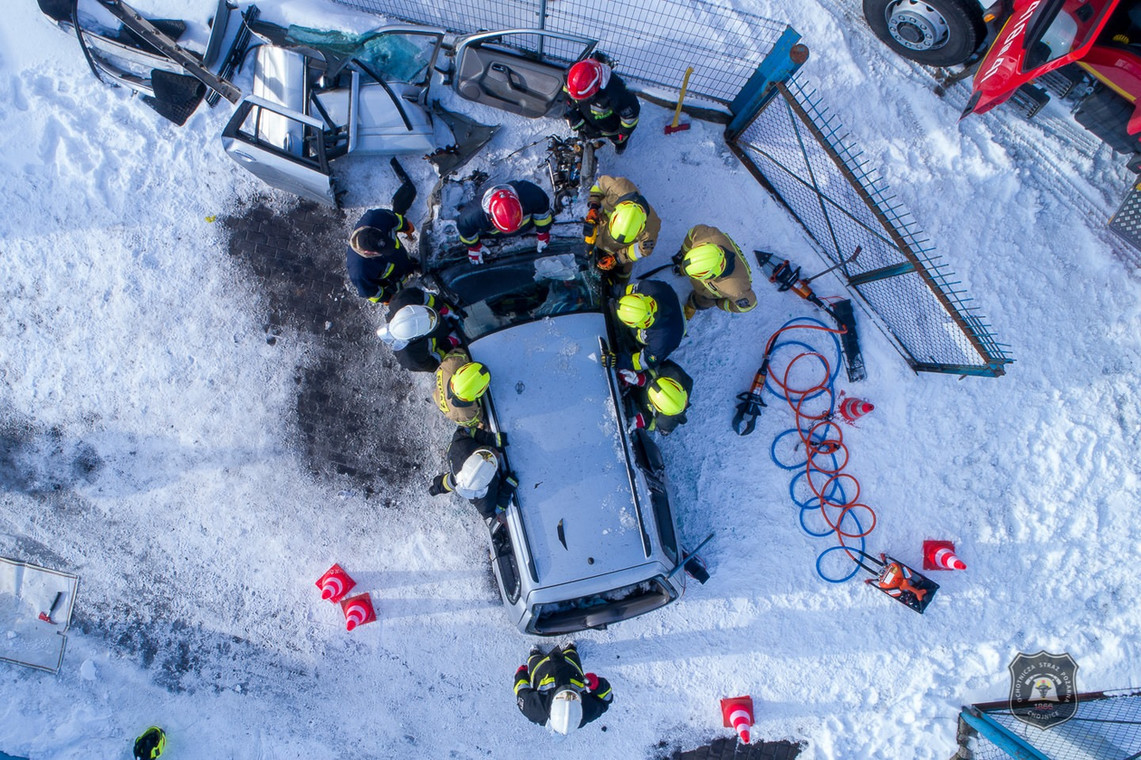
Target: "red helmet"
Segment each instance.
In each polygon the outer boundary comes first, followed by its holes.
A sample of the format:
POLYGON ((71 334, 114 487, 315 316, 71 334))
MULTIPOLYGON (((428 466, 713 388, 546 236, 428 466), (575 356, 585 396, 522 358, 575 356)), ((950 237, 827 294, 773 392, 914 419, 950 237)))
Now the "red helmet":
POLYGON ((482 206, 494 226, 503 233, 513 233, 519 230, 523 221, 523 212, 521 203, 515 189, 508 185, 501 185, 489 189, 483 197, 482 206))
POLYGON ((564 89, 573 100, 582 100, 592 97, 605 85, 607 77, 607 66, 594 59, 585 59, 572 65, 567 73, 567 83, 564 89))

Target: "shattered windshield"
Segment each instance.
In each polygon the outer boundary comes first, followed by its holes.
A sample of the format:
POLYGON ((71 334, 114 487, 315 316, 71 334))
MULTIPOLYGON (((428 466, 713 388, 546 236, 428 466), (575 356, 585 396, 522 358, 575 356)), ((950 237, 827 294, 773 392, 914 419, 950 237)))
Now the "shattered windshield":
POLYGON ((353 34, 337 31, 315 29, 290 25, 286 37, 290 43, 310 47, 340 59, 356 59, 387 81, 394 82, 419 83, 426 79, 440 36, 434 33, 396 32, 369 32, 362 34, 353 34))

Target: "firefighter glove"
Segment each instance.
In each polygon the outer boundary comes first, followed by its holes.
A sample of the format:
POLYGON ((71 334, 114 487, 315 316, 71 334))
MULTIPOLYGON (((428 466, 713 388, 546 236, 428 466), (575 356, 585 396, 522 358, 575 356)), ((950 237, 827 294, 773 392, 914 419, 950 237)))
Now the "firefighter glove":
POLYGON ((416 228, 410 220, 406 219, 404 221, 407 229, 402 230, 401 234, 411 236, 415 234, 416 228))
POLYGON ((600 220, 599 209, 596 205, 595 207, 590 207, 585 217, 585 222, 593 226, 597 226, 600 220))
POLYGON ((446 475, 438 475, 433 480, 428 492, 433 496, 437 496, 448 492, 449 490, 446 485, 446 475))
POLYGON ((541 254, 548 247, 550 238, 549 233, 540 233, 537 238, 536 247, 537 253, 541 254))
POLYGON ((613 270, 617 263, 616 259, 613 255, 606 253, 598 255, 596 262, 596 266, 600 271, 607 272, 613 270))
POLYGON ((592 692, 598 688, 599 680, 596 674, 589 672, 584 675, 585 687, 588 692, 592 692))
POLYGON ((607 351, 601 354, 600 362, 603 367, 610 368, 615 366, 617 356, 612 352, 607 351))
POLYGON ((485 261, 485 256, 491 254, 486 245, 480 244, 479 246, 469 248, 467 252, 470 263, 474 265, 482 265, 485 261))
POLYGON ((647 423, 645 418, 643 414, 639 413, 634 416, 632 425, 633 429, 644 429, 647 423))
POLYGON ((635 371, 626 369, 618 370, 619 378, 627 385, 641 387, 645 385, 647 380, 645 373, 635 371))

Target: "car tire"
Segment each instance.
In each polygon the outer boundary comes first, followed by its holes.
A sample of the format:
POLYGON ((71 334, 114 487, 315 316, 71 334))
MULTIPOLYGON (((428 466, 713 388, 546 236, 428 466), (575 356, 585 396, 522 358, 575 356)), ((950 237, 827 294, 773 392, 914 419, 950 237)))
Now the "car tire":
POLYGON ((1118 153, 1129 155, 1141 150, 1141 143, 1137 136, 1130 135, 1127 130, 1128 122, 1133 112, 1133 105, 1119 95, 1105 87, 1100 87, 1083 99, 1074 113, 1076 121, 1118 153))
POLYGON ((866 21, 873 32, 880 40, 900 56, 924 65, 946 67, 965 63, 977 50, 985 38, 986 30, 978 0, 863 0, 863 10, 866 21))

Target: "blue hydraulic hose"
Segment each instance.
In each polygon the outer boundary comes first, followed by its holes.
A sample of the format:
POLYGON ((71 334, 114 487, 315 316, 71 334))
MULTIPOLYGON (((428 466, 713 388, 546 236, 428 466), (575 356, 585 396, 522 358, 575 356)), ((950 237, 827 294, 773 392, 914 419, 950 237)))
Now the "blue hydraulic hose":
MULTIPOLYGON (((800 509, 799 524, 807 535, 820 538, 837 533, 849 517, 856 525, 859 544, 858 551, 864 552, 866 545, 863 528, 855 514, 849 510, 844 510, 837 526, 821 532, 811 529, 805 522, 806 514, 821 508, 820 498, 814 495, 806 500, 799 499, 796 495, 796 486, 800 478, 807 477, 808 451, 803 460, 793 463, 782 462, 777 454, 777 447, 785 437, 794 433, 801 439, 809 433, 794 427, 783 431, 774 438, 770 447, 770 460, 785 471, 797 471, 790 481, 789 490, 790 500, 800 509)), ((833 346, 833 360, 829 366, 831 371, 824 386, 819 390, 800 399, 801 403, 817 398, 827 390, 831 393, 832 403, 828 413, 834 412, 835 395, 834 386, 842 362, 841 345, 837 334, 829 331, 833 346)), ((826 556, 835 551, 845 551, 849 553, 853 550, 843 544, 844 537, 840 536, 840 544, 826 549, 818 555, 815 564, 815 571, 821 579, 829 583, 842 583, 854 577, 860 569, 857 563, 849 573, 839 578, 830 577, 822 571, 822 563, 826 556)), ((778 350, 785 347, 799 348, 810 354, 819 354, 814 346, 799 340, 788 340, 775 343, 769 355, 775 355, 778 350)), ((839 479, 833 481, 825 498, 844 505, 847 501, 845 491, 839 479)), ((812 318, 795 318, 786 322, 781 328, 812 325, 827 327, 824 323, 812 318)), ((767 378, 764 389, 786 402, 793 402, 767 378)), ((831 457, 834 470, 838 467, 836 453, 826 455, 831 457)), ((814 443, 826 440, 818 432, 813 434, 814 443)))

